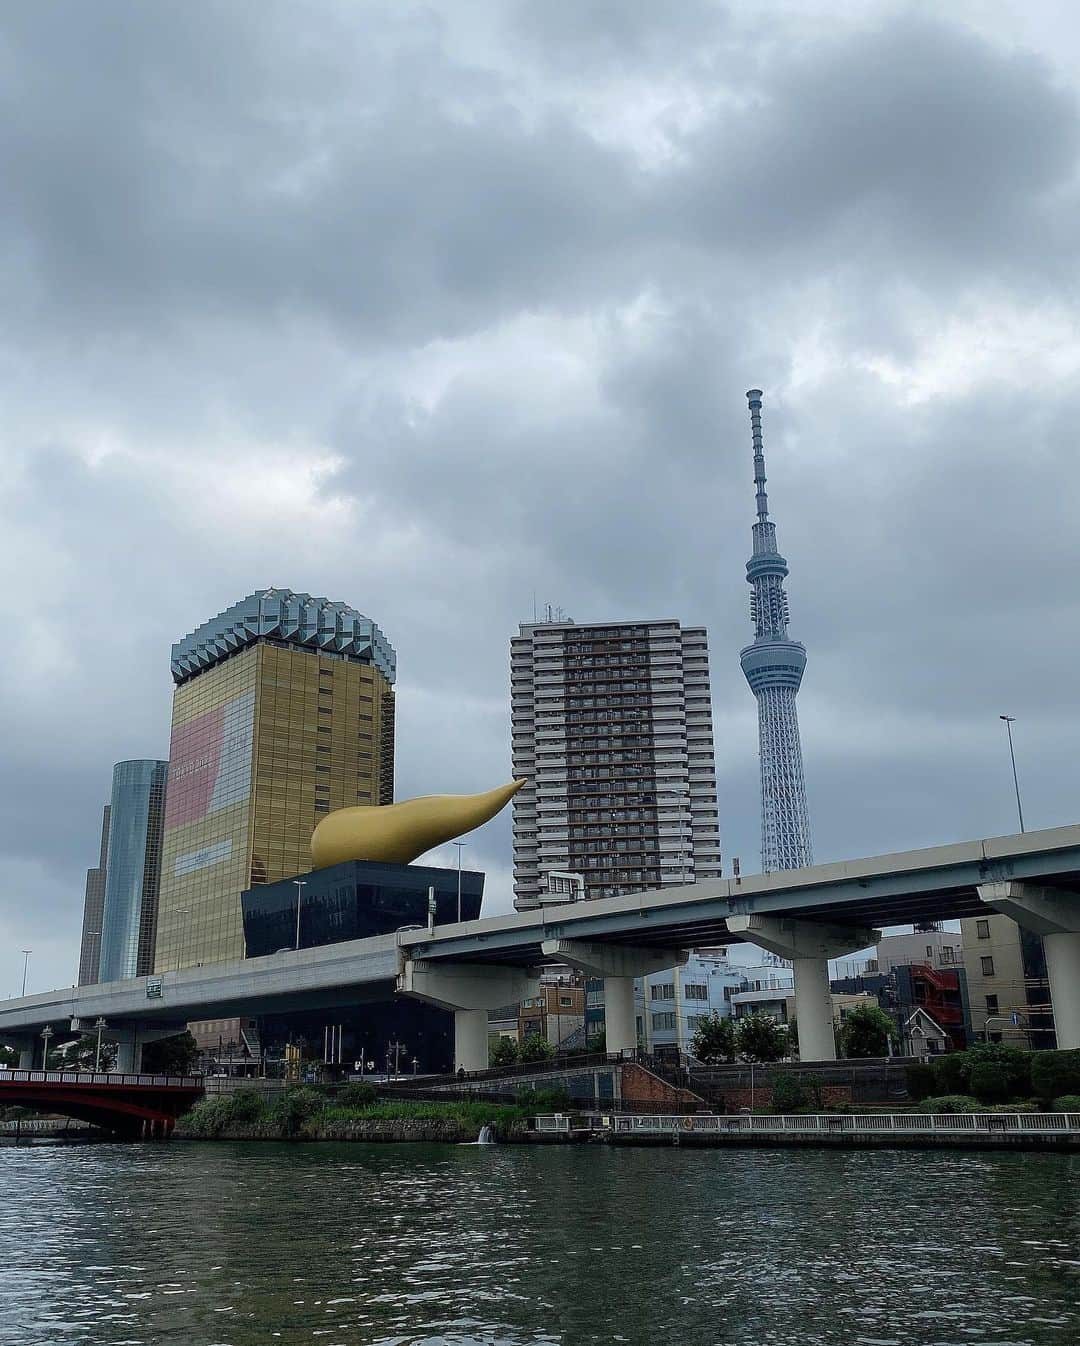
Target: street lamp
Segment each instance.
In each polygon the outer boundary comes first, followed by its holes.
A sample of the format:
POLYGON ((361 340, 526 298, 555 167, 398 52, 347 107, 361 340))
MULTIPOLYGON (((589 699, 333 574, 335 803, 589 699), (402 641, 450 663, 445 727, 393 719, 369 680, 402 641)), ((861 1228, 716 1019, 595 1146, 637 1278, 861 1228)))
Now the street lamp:
POLYGON ((43 1039, 43 1053, 42 1070, 47 1071, 47 1059, 49 1047, 49 1039, 54 1035, 54 1031, 50 1026, 46 1026, 43 1030, 41 1035, 43 1039))
POLYGON ((32 950, 23 948, 22 952, 24 956, 24 965, 22 981, 22 997, 26 994, 28 963, 32 950))
POLYGON ((458 848, 457 853, 457 922, 460 924, 462 920, 462 850, 468 844, 459 840, 452 843, 458 848))
POLYGON ((991 1014, 987 1016, 984 1022, 984 1042, 989 1043, 990 1039, 989 1034, 989 1024, 995 1020, 1015 1026, 1017 1027, 1019 1016, 1008 1015, 1008 1016, 991 1014))
POLYGON ((296 924, 295 949, 298 951, 300 947, 300 928, 301 912, 302 890, 306 885, 306 881, 301 879, 294 879, 294 883, 297 889, 296 912, 296 924))
POLYGON ((95 1064, 94 1069, 97 1074, 100 1070, 100 1066, 102 1046, 102 1032, 106 1025, 106 1021, 103 1017, 99 1017, 96 1021, 95 1026, 97 1034, 96 1039, 95 1064))
POLYGON ((1008 715, 999 715, 999 719, 1006 723, 1012 769, 1019 821, 1019 829, 1021 834, 1025 832, 1017 772, 1011 729, 1011 725, 1016 718, 1008 715))

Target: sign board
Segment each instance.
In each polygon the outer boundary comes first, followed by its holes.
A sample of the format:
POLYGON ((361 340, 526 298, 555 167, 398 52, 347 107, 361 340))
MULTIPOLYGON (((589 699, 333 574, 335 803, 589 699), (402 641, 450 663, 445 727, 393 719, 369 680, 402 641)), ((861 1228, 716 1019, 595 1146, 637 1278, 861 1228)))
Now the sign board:
POLYGON ((157 998, 161 998, 162 994, 162 979, 155 977, 149 977, 146 982, 145 993, 147 999, 157 998))

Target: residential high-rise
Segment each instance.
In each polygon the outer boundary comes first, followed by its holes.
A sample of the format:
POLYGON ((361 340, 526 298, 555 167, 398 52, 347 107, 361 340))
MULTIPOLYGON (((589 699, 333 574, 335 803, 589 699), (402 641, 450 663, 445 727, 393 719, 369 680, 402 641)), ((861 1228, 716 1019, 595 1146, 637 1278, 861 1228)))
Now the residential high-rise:
POLYGON ((741 667, 758 704, 761 799, 761 860, 764 873, 799 868, 813 864, 811 840, 796 703, 806 661, 805 646, 787 637, 788 605, 783 583, 789 572, 785 558, 777 550, 775 524, 769 520, 761 426, 762 391, 755 389, 747 393, 751 415, 757 519, 753 527, 753 555, 746 565, 747 579, 752 587, 750 612, 755 626, 755 641, 740 652, 741 667))
POLYGON ((392 802, 393 784, 395 654, 377 624, 347 605, 280 588, 254 592, 172 646, 172 673, 175 684, 156 959, 157 971, 244 957, 241 893, 255 884, 272 882, 311 870, 311 833, 323 814, 338 807, 392 802))
POLYGON ((168 762, 150 759, 118 762, 114 767, 109 814, 108 847, 103 908, 100 930, 99 980, 107 982, 143 975, 152 970, 158 906, 162 835, 168 762))
POLYGON ((513 799, 515 905, 520 911, 537 907, 550 871, 581 875, 587 899, 720 877, 721 865, 706 632, 666 620, 578 625, 569 620, 523 624, 511 643, 513 772, 528 782, 513 799))
POLYGON ((110 815, 110 805, 104 805, 103 812, 98 865, 87 870, 78 975, 79 986, 99 983, 99 971, 102 921, 104 906, 110 815))

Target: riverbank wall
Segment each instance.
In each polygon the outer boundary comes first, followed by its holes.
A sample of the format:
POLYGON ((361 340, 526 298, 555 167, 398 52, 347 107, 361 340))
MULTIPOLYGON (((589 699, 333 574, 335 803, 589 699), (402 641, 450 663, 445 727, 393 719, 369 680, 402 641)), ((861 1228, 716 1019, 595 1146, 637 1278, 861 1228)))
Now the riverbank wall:
MULTIPOLYGON (((181 1143, 223 1140, 234 1141, 406 1143, 469 1143, 478 1141, 477 1127, 451 1118, 428 1119, 404 1118, 400 1119, 363 1119, 347 1121, 335 1121, 304 1125, 298 1133, 290 1136, 282 1134, 280 1127, 270 1122, 236 1123, 224 1127, 219 1134, 210 1137, 175 1135, 174 1140, 181 1143)), ((510 1126, 494 1128, 496 1141, 503 1143, 519 1140, 526 1135, 524 1122, 510 1126)))

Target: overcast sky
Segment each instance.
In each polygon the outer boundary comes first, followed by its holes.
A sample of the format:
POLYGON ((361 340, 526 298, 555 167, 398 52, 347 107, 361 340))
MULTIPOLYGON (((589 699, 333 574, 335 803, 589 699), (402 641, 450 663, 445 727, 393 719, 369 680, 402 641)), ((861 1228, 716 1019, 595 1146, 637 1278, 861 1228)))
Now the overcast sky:
MULTIPOLYGON (((398 652, 398 795, 485 789, 509 778, 508 638, 538 599, 582 621, 672 617, 709 628, 723 847, 748 873, 759 866, 756 715, 737 657, 751 635, 744 570, 754 506, 746 388, 762 387, 771 504, 790 569, 791 633, 809 648, 800 712, 816 858, 828 860, 1014 831, 1015 811, 1001 712, 1012 712, 1028 827, 1077 821, 1080 333, 1077 315, 1080 20, 1068 0, 897 2, 889 0, 675 0, 233 3, 65 1, 4 6, 0 18, 0 261, 5 321, 0 332, 0 560, 7 610, 0 688, 4 711, 0 995, 16 989, 28 946, 33 990, 74 980, 83 889, 115 760, 168 753, 170 643, 255 588, 275 585, 345 600, 378 621, 398 652)), ((473 836, 466 861, 488 869, 488 912, 511 905, 509 815, 473 836)))

